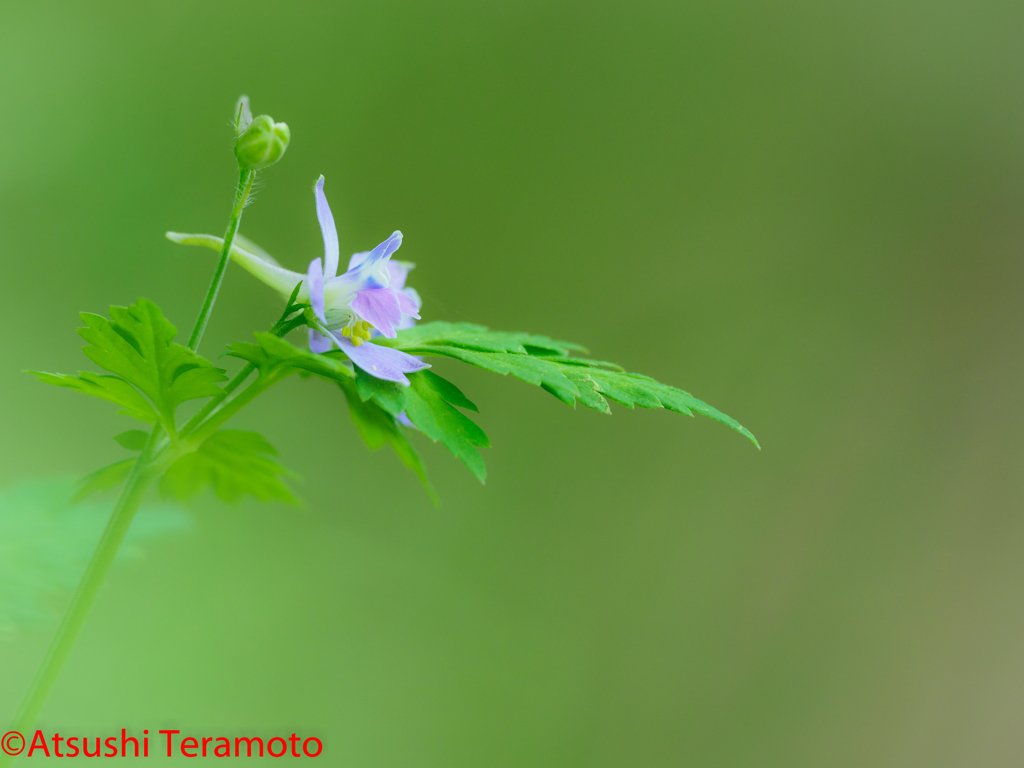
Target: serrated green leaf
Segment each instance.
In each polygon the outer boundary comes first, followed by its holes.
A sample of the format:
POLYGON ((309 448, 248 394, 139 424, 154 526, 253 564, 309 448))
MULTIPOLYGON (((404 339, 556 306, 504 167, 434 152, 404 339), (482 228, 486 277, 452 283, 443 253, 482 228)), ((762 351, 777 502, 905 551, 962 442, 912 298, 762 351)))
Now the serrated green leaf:
POLYGON ((127 450, 136 451, 142 451, 145 447, 150 437, 149 433, 142 430, 130 430, 114 436, 114 440, 127 450))
POLYGON ((460 401, 466 399, 456 387, 431 371, 425 370, 407 375, 411 383, 406 392, 405 412, 412 423, 424 434, 435 442, 441 441, 450 452, 466 465, 481 482, 486 481, 486 466, 477 448, 490 446, 489 440, 481 428, 455 408, 448 398, 460 401))
POLYGON ((88 372, 82 372, 77 376, 36 371, 26 371, 43 382, 62 387, 73 389, 84 394, 103 399, 122 406, 120 413, 148 423, 155 423, 158 417, 152 406, 135 388, 119 377, 88 372))
POLYGON ((484 369, 504 375, 509 374, 530 384, 542 386, 570 405, 579 394, 576 386, 562 368, 567 367, 556 363, 554 358, 504 352, 486 352, 448 345, 430 345, 404 349, 412 354, 445 356, 459 360, 484 369))
POLYGON ((431 371, 424 371, 431 386, 444 400, 454 406, 479 413, 479 408, 462 393, 457 386, 431 371))
POLYGON ((549 358, 503 352, 495 353, 485 353, 452 347, 436 347, 434 353, 450 357, 503 374, 510 374, 527 383, 544 387, 550 391, 557 392, 560 399, 569 402, 579 394, 576 386, 566 375, 562 367, 549 358))
POLYGON ((588 352, 585 348, 576 344, 551 339, 545 336, 525 333, 492 331, 484 326, 468 323, 454 323, 436 321, 418 325, 402 331, 398 340, 374 339, 374 343, 399 347, 440 344, 488 352, 509 352, 519 354, 545 354, 568 355, 572 352, 588 352))
POLYGON ((569 356, 582 347, 531 335, 490 331, 482 326, 446 323, 428 323, 398 333, 396 339, 376 341, 415 355, 448 357, 503 375, 510 374, 528 383, 538 385, 566 404, 573 405, 578 401, 586 407, 606 413, 611 413, 606 398, 628 407, 663 408, 686 415, 701 413, 738 431, 759 447, 757 440, 748 430, 730 417, 684 391, 639 374, 625 372, 618 365, 569 356))
POLYGON ((389 414, 396 416, 405 410, 405 403, 407 387, 395 382, 388 381, 376 378, 355 365, 356 381, 356 388, 359 396, 364 402, 372 399, 389 414))
POLYGON ((178 499, 190 499, 209 486, 221 500, 231 503, 239 501, 244 495, 249 494, 262 501, 277 500, 294 504, 298 501, 281 478, 294 475, 271 458, 277 455, 276 451, 259 433, 237 430, 223 430, 214 433, 194 452, 182 456, 170 466, 161 481, 160 490, 166 496, 178 499))
POLYGON ((338 383, 346 397, 349 406, 351 418, 364 441, 371 450, 376 450, 386 444, 390 445, 401 461, 417 475, 435 505, 439 504, 439 499, 427 475, 419 456, 392 415, 386 411, 375 402, 363 399, 352 382, 347 381, 338 383))
POLYGON ((167 424, 173 426, 175 409, 181 403, 189 400, 218 395, 221 391, 217 384, 226 379, 223 371, 213 367, 211 363, 185 347, 172 342, 177 332, 174 326, 164 318, 158 307, 148 299, 140 299, 130 307, 111 306, 110 310, 111 320, 89 312, 80 314, 87 327, 79 329, 80 335, 91 344, 82 350, 95 363, 104 369, 119 376, 146 395, 167 424))
MULTIPOLYGON (((574 383, 577 387, 578 395, 576 399, 586 407, 607 414, 611 414, 611 409, 606 399, 599 393, 596 381, 588 375, 585 369, 572 370, 567 368, 565 373, 574 383)), ((575 400, 571 400, 561 397, 557 392, 548 391, 570 406, 575 406, 575 400)))
MULTIPOLYGON (((83 478, 79 483, 73 501, 77 503, 84 500, 97 493, 119 486, 127 479, 135 463, 135 457, 113 463, 91 473, 83 478)), ((148 435, 144 434, 148 441, 148 435)))

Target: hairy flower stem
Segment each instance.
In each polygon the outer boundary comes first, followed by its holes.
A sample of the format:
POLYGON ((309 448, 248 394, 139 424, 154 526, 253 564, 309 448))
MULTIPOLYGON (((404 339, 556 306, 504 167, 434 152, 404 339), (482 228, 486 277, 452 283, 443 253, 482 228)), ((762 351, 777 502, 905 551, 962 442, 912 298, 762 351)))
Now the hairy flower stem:
MULTIPOLYGON (((75 643, 99 590, 103 583, 147 490, 157 474, 158 461, 154 461, 153 450, 161 435, 162 427, 156 426, 153 431, 145 448, 135 465, 57 631, 45 657, 34 678, 21 704, 10 730, 27 733, 34 724, 75 643)), ((5 768, 13 763, 15 758, 0 752, 0 768, 5 768)))
POLYGON ((195 351, 198 347, 204 333, 224 277, 234 239, 238 229, 243 210, 251 192, 255 174, 254 170, 241 170, 232 213, 225 233, 221 256, 205 300, 194 327, 188 343, 188 349, 195 351))

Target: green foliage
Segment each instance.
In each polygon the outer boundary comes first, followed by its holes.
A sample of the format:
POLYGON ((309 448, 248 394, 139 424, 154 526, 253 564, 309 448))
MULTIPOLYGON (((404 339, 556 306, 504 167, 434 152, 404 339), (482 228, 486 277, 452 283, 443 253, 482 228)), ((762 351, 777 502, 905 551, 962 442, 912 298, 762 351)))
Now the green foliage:
POLYGON ((178 405, 188 400, 219 395, 221 391, 217 384, 225 380, 224 372, 187 348, 173 342, 177 329, 163 317, 157 306, 149 300, 141 299, 131 307, 110 307, 111 320, 89 312, 80 314, 87 326, 78 331, 90 344, 82 350, 96 364, 115 375, 103 375, 84 371, 77 376, 34 371, 28 371, 43 382, 72 389, 122 406, 121 413, 148 423, 160 421, 173 433, 175 411, 178 405))
POLYGON ((253 432, 234 430, 221 430, 208 437, 196 451, 181 456, 168 469, 161 481, 160 490, 166 496, 177 499, 190 499, 209 486, 223 502, 235 503, 248 493, 261 501, 276 500, 294 504, 298 502, 282 478, 293 475, 273 459, 278 453, 261 435, 253 432))
MULTIPOLYGON (((395 418, 405 408, 406 388, 394 383, 374 378, 351 365, 340 351, 318 354, 298 347, 272 333, 255 333, 256 343, 237 343, 230 345, 226 354, 252 363, 262 375, 285 373, 296 371, 306 375, 315 375, 338 384, 348 400, 350 416, 367 446, 373 451, 388 444, 403 463, 417 475, 432 500, 437 504, 438 498, 419 456, 395 418)), ((475 464, 482 466, 478 453, 475 464)), ((450 391, 459 392, 450 385, 450 391)))
POLYGON ((432 440, 442 442, 449 451, 463 462, 482 483, 486 480, 486 469, 483 459, 476 448, 490 446, 489 439, 481 428, 454 407, 469 402, 455 386, 426 369, 409 375, 410 383, 407 393, 405 411, 410 421, 432 440))
MULTIPOLYGON (((401 331, 401 345, 440 345, 466 348, 489 352, 509 352, 517 354, 568 355, 574 352, 587 353, 587 349, 579 345, 529 333, 492 331, 484 326, 467 323, 453 323, 442 321, 434 321, 401 331)), ((389 344, 388 340, 375 339, 374 343, 389 344)))
POLYGON ((225 380, 224 372, 184 346, 172 342, 177 333, 175 326, 165 319, 157 306, 147 299, 139 299, 133 307, 110 307, 111 320, 89 312, 80 314, 87 327, 78 330, 80 335, 91 344, 82 350, 95 363, 104 369, 119 376, 145 394, 167 425, 173 427, 175 410, 179 404, 188 400, 218 395, 221 391, 217 384, 225 380))
MULTIPOLYGON (((15 630, 29 629, 54 617, 78 582, 93 549, 111 512, 113 501, 78 503, 74 501, 75 483, 72 478, 57 477, 24 482, 0 492, 0 637, 15 630)), ((140 554, 142 543, 176 531, 186 531, 192 523, 180 507, 164 505, 146 505, 137 513, 119 556, 119 562, 140 554)))
POLYGON ((77 376, 36 371, 27 371, 45 383, 73 389, 82 393, 109 401, 122 406, 120 413, 148 423, 156 422, 158 417, 150 403, 133 387, 119 377, 88 372, 82 372, 77 376))
POLYGON ((145 447, 150 437, 148 433, 142 430, 130 430, 119 434, 114 437, 115 441, 128 450, 137 451, 142 451, 145 447))
POLYGON ((136 458, 130 458, 106 466, 89 474, 79 482, 74 501, 82 501, 97 493, 116 487, 127 479, 136 461, 136 458))
POLYGON ((339 384, 347 399, 351 418, 367 446, 372 450, 376 450, 386 444, 390 445, 401 461, 417 475, 435 505, 439 504, 439 499, 429 479, 419 456, 392 414, 370 399, 364 400, 354 384, 350 381, 341 381, 339 384))
MULTIPOLYGON (((371 450, 387 444, 420 479, 433 500, 437 498, 419 458, 399 420, 402 416, 432 441, 441 442, 483 482, 487 471, 479 448, 490 446, 486 434, 460 410, 479 410, 453 383, 428 370, 410 374, 408 387, 377 379, 353 365, 339 350, 317 355, 278 336, 304 322, 302 317, 287 319, 305 306, 295 303, 298 285, 273 333, 255 333, 255 343, 232 343, 225 354, 250 362, 262 376, 282 377, 293 372, 321 377, 339 384, 348 401, 351 418, 371 450)), ((447 357, 539 386, 565 403, 610 413, 608 399, 628 407, 661 408, 688 415, 700 412, 737 430, 757 444, 753 435, 733 419, 687 393, 642 375, 625 372, 619 366, 572 355, 587 351, 581 346, 534 334, 491 331, 482 326, 465 323, 432 322, 401 331, 396 339, 374 338, 374 342, 415 354, 447 357)), ((92 344, 84 350, 91 359, 118 376, 83 373, 78 376, 34 372, 41 380, 115 402, 128 414, 147 422, 172 420, 175 407, 185 400, 222 394, 223 373, 201 357, 172 341, 176 332, 153 303, 143 299, 130 308, 111 307, 111 320, 84 313, 87 327, 79 332, 92 344)), ((220 431, 209 438, 195 451, 175 460, 160 483, 164 494, 187 499, 208 486, 225 501, 236 501, 248 493, 262 500, 296 501, 282 478, 289 473, 272 458, 277 453, 261 436, 250 432, 220 431)), ((132 459, 101 469, 81 481, 79 499, 119 484, 131 473, 132 459)), ((128 450, 142 451, 149 436, 135 429, 114 438, 128 450)))
MULTIPOLYGON (((434 322, 401 331, 396 339, 375 338, 373 343, 395 347, 411 354, 444 356, 501 374, 509 374, 546 390, 562 401, 573 406, 577 401, 595 410, 610 414, 608 399, 628 407, 662 408, 686 415, 701 413, 732 427, 756 443, 755 437, 733 419, 687 393, 643 375, 625 372, 617 365, 573 356, 573 352, 586 352, 581 346, 533 334, 490 331, 482 326, 463 323, 434 322)), ((490 445, 486 434, 459 409, 478 411, 477 407, 453 384, 429 370, 410 374, 408 387, 375 378, 350 363, 339 351, 315 355, 272 334, 256 334, 256 344, 232 344, 227 354, 247 360, 264 373, 285 369, 317 375, 339 383, 348 400, 351 416, 368 446, 375 449, 389 443, 406 465, 413 469, 432 495, 422 464, 395 418, 402 414, 431 440, 442 443, 483 482, 487 471, 478 449, 490 445)))
MULTIPOLYGON (((483 482, 487 471, 478 449, 490 446, 486 434, 459 409, 479 410, 456 386, 429 370, 410 374, 408 387, 376 379, 351 364, 340 351, 317 355, 294 345, 274 333, 256 333, 254 343, 235 343, 224 353, 251 363, 262 376, 295 372, 322 377, 339 384, 348 401, 351 418, 371 450, 389 444, 404 464, 415 472, 433 499, 437 499, 420 459, 397 419, 402 414, 430 440, 441 442, 483 482)), ((663 408, 687 415, 700 412, 741 432, 757 444, 755 438, 733 419, 685 392, 642 375, 625 372, 613 364, 572 356, 584 347, 534 334, 498 332, 474 324, 434 322, 401 331, 397 339, 374 339, 375 343, 391 346, 412 354, 443 356, 540 386, 563 402, 609 413, 608 399, 629 407, 663 408)), ((130 308, 111 307, 111 321, 96 315, 82 314, 88 327, 79 332, 92 344, 84 350, 92 360, 117 376, 86 373, 74 376, 34 372, 41 380, 115 402, 128 414, 145 421, 171 420, 177 405, 189 399, 219 395, 223 373, 202 358, 172 341, 176 332, 153 303, 143 299, 130 308)), ((262 500, 296 501, 281 478, 289 473, 271 458, 277 453, 261 436, 249 432, 221 431, 208 438, 196 451, 180 457, 170 466, 160 485, 165 495, 187 499, 209 485, 225 501, 236 501, 248 493, 262 500)), ((103 468, 82 480, 80 498, 121 483, 131 470, 132 459, 103 468)), ((148 435, 139 429, 115 437, 125 449, 142 451, 148 435)), ((294 305, 295 291, 280 325, 301 305, 294 305)))
POLYGON ((236 343, 229 345, 226 355, 245 360, 255 365, 262 375, 275 371, 291 369, 320 376, 327 379, 340 382, 352 381, 354 377, 353 370, 334 354, 316 354, 298 347, 272 333, 255 333, 256 343, 236 343))
POLYGON ((444 356, 504 375, 510 374, 528 383, 540 386, 563 402, 573 406, 578 401, 587 407, 606 413, 611 413, 606 398, 628 407, 663 408, 687 415, 701 413, 736 430, 758 445, 756 438, 735 420, 684 391, 639 374, 627 373, 614 364, 570 356, 573 351, 584 351, 582 347, 536 335, 488 331, 485 327, 471 324, 438 322, 425 324, 400 332, 395 340, 375 339, 375 343, 388 345, 412 354, 444 356))
POLYGON ((364 403, 371 400, 392 416, 404 412, 410 421, 431 440, 442 442, 449 451, 463 462, 482 483, 486 478, 486 467, 477 447, 489 447, 489 441, 485 433, 472 421, 455 408, 460 407, 476 411, 476 406, 463 395, 454 385, 429 370, 408 374, 410 386, 406 387, 370 376, 357 367, 357 392, 364 403))

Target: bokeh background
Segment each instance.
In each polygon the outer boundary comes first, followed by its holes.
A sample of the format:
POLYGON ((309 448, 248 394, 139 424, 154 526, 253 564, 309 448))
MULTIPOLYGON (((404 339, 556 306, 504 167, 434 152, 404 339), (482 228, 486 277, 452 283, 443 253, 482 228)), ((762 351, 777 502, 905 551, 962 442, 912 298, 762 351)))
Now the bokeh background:
MULTIPOLYGON (((171 727, 202 735, 299 733, 322 737, 329 766, 1014 766, 1024 761, 1024 532, 1021 428, 1024 421, 1024 4, 982 1, 754 2, 77 2, 0 1, 0 320, 0 484, 85 473, 124 454, 109 437, 133 425, 107 404, 34 383, 20 369, 85 369, 75 313, 151 297, 186 334, 211 276, 214 253, 167 243, 164 230, 222 232, 234 187, 229 114, 239 93, 293 129, 287 157, 265 173, 241 230, 294 269, 321 252, 310 184, 323 172, 345 251, 366 250, 400 227, 428 319, 466 320, 582 341, 597 355, 685 388, 739 419, 761 439, 763 452, 723 426, 659 411, 574 412, 535 387, 446 363, 437 366, 481 406, 490 477, 483 487, 439 446, 418 442, 444 503, 438 510, 392 454, 364 450, 338 392, 323 382, 291 380, 257 402, 236 424, 264 431, 302 476, 306 507, 192 504, 193 529, 151 544, 147 557, 116 569, 43 716, 43 728, 81 734, 171 727)), ((233 266, 202 349, 209 356, 276 319, 278 298, 233 266)), ((0 644, 0 721, 12 714, 56 625, 52 620, 15 633, 0 644)))

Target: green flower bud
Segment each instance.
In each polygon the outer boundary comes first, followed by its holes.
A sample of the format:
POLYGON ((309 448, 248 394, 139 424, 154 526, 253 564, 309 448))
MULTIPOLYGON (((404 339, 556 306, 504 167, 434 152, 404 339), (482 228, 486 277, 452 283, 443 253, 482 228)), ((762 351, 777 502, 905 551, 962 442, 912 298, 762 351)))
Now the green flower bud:
POLYGON ((286 123, 275 123, 269 115, 261 115, 256 117, 238 139, 234 149, 240 168, 254 170, 265 168, 277 162, 286 151, 290 138, 290 131, 286 123))

